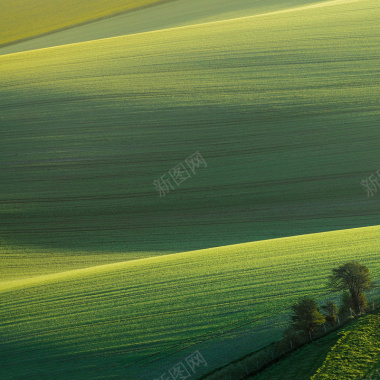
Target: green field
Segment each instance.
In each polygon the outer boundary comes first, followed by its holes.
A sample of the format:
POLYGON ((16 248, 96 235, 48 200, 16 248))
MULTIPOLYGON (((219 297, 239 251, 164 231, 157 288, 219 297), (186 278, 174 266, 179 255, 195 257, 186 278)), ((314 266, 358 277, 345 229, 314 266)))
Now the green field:
POLYGON ((289 305, 303 295, 310 294, 321 300, 325 299, 327 277, 332 268, 346 261, 354 259, 368 265, 375 279, 380 278, 380 265, 376 240, 380 232, 380 227, 364 228, 272 240, 150 258, 83 269, 0 284, 1 307, 0 314, 1 357, 0 378, 10 379, 29 378, 48 378, 67 379, 72 374, 81 379, 120 378, 136 379, 157 377, 192 351, 199 349, 209 364, 207 371, 277 339, 287 322, 289 305))
POLYGON ((364 376, 373 374, 377 377, 375 373, 375 368, 380 369, 379 363, 380 363, 380 315, 371 315, 356 323, 353 328, 346 329, 341 335, 339 340, 329 353, 320 369, 312 376, 312 380, 332 379, 337 380, 344 378, 351 378, 362 379, 364 374, 364 376))
MULTIPOLYGON (((126 33, 135 33, 146 27, 166 29, 78 43, 82 38, 95 39, 122 31, 114 19, 72 29, 69 34, 52 35, 44 42, 58 46, 43 49, 0 55, 0 379, 105 379, 152 380, 198 349, 208 362, 206 373, 279 338, 288 321, 289 306, 302 295, 311 295, 321 302, 326 299, 325 279, 333 267, 353 259, 368 266, 376 280, 380 279, 379 243, 380 192, 370 198, 359 183, 379 170, 380 122, 380 60, 379 5, 377 0, 339 0, 316 4, 309 0, 261 2, 204 0, 193 5, 195 13, 187 12, 190 1, 179 0, 151 7, 151 20, 139 26, 143 10, 126 33), (200 152, 208 164, 162 198, 152 183, 195 152, 200 152), (172 18, 158 19, 172 8, 172 18), (102 29, 100 25, 113 25, 113 31, 102 29)), ((3 2, 1 19, 13 24, 14 36, 34 35, 33 23, 25 20, 25 27, 7 16, 20 2, 3 2)), ((116 0, 105 5, 108 13, 118 11, 110 5, 129 5, 116 0)), ((101 17, 82 9, 77 17, 101 17)), ((53 11, 38 8, 50 23, 53 11)), ((69 0, 66 19, 75 24, 69 0)), ((37 48, 31 40, 15 49, 37 48)), ((48 30, 50 24, 41 18, 37 24, 48 30)), ((31 9, 24 8, 24 17, 34 17, 31 9)), ((96 1, 91 9, 100 11, 102 5, 96 1)), ((326 361, 325 371, 335 371, 326 361)))
MULTIPOLYGON (((24 247, 13 247, 9 245, 4 245, 0 247, 0 262, 1 266, 0 277, 0 283, 13 280, 24 279, 43 275, 56 273, 76 269, 106 264, 128 260, 138 259, 154 255, 153 251, 145 252, 135 252, 131 253, 121 252, 100 252, 67 250, 53 251, 50 249, 36 249, 24 247)), ((161 251, 157 253, 163 254, 161 251)))
POLYGON ((255 18, 248 18, 7 55, 0 57, 0 150, 1 237, 4 246, 104 252, 177 252, 265 239, 378 224, 379 203, 377 197, 369 198, 359 182, 378 169, 380 91, 375 73, 380 67, 375 0, 367 0, 255 18), (152 183, 198 150, 209 164, 165 197, 160 198, 152 183))
POLYGON ((106 2, 101 0, 65 0, 64 2, 57 0, 0 0, 1 18, 0 41, 0 45, 9 43, 43 34, 82 23, 87 22, 111 15, 160 2, 160 0, 107 0, 106 2))
MULTIPOLYGON (((269 1, 235 0, 231 1, 209 0, 168 0, 158 6, 148 7, 106 18, 100 21, 89 23, 73 28, 68 28, 62 31, 8 46, 0 49, 0 55, 35 49, 112 37, 182 26, 255 15, 261 15, 270 12, 287 11, 300 6, 304 6, 320 2, 316 0, 273 0, 269 1)), ((15 29, 21 25, 14 23, 14 17, 13 21, 15 29)))
POLYGON ((366 316, 344 328, 343 331, 337 331, 294 352, 279 362, 273 365, 258 375, 251 377, 252 380, 265 380, 269 379, 274 380, 285 380, 304 379, 319 380, 326 379, 330 380, 355 379, 361 380, 365 378, 369 379, 372 374, 372 379, 376 379, 376 369, 380 370, 380 349, 379 345, 380 337, 380 314, 366 316))

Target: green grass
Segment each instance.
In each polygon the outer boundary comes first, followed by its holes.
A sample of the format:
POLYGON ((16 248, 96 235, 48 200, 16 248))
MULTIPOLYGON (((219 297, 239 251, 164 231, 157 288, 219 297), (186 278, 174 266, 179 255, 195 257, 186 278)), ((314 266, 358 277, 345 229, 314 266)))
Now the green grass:
POLYGON ((352 379, 363 379, 369 377, 372 373, 372 378, 376 378, 376 374, 375 370, 379 369, 380 355, 380 349, 379 345, 380 337, 380 314, 365 316, 346 327, 341 331, 337 331, 292 353, 284 359, 265 370, 258 375, 251 377, 252 380, 264 380, 268 379, 275 380, 316 380, 327 379, 331 380, 352 379))
POLYGON ((331 350, 322 366, 311 379, 316 380, 328 379, 337 380, 344 378, 357 379, 362 379, 363 377, 372 373, 376 367, 379 368, 380 356, 380 315, 370 315, 357 322, 353 328, 346 329, 341 335, 339 340, 331 350))
POLYGON ((0 45, 46 33, 56 30, 107 16, 125 11, 159 2, 161 0, 108 0, 107 2, 100 0, 67 0, 63 3, 58 0, 51 0, 47 1, 41 0, 0 0, 1 16, 0 45))
MULTIPOLYGON (((154 256, 155 252, 150 251, 146 252, 104 252, 82 251, 68 250, 52 251, 51 249, 19 247, 5 246, 7 247, 0 247, 0 283, 15 280, 23 279, 66 271, 128 260, 131 260, 154 256)), ((173 252, 157 252, 157 255, 164 254, 169 254, 173 252)))
POLYGON ((153 378, 159 376, 196 349, 200 349, 209 364, 207 372, 278 338, 286 323, 288 306, 298 297, 308 294, 322 299, 326 277, 334 266, 355 259, 368 266, 377 280, 380 274, 378 244, 380 226, 285 238, 169 255, 165 254, 265 239, 378 224, 379 196, 368 199, 359 182, 378 169, 380 91, 376 78, 379 68, 378 1, 362 0, 249 18, 186 27, 0 56, 0 236, 1 242, 0 379, 50 379, 153 378), (209 165, 164 198, 159 198, 151 183, 195 151, 200 151, 209 165))
POLYGON ((378 224, 379 197, 368 198, 359 182, 378 169, 380 97, 376 74, 380 67, 376 10, 379 4, 371 0, 322 7, 116 38, 10 55, 0 57, 0 150, 0 197, 0 230, 2 245, 40 249, 107 252, 177 252, 265 239, 378 224), (159 197, 151 182, 196 151, 200 151, 209 165, 164 198, 159 197))
POLYGON ((207 371, 224 364, 270 342, 279 337, 288 320, 287 314, 290 304, 303 295, 309 294, 323 302, 326 282, 332 268, 344 262, 355 259, 368 266, 376 279, 380 278, 380 266, 376 241, 380 232, 380 226, 256 242, 111 264, 0 284, 1 309, 0 314, 1 358, 0 379, 37 378, 66 379, 72 377, 83 379, 118 378, 136 379, 157 377, 196 349, 200 350, 208 363, 207 371))
MULTIPOLYGON (((82 42, 103 38, 112 37, 180 26, 234 18, 279 11, 309 4, 318 3, 318 0, 273 0, 269 1, 235 0, 231 1, 209 0, 168 0, 158 6, 148 7, 108 18, 92 23, 87 23, 83 25, 58 32, 1 48, 0 54, 5 54, 72 43, 82 42)), ((40 12, 44 9, 42 5, 40 12)))
POLYGON ((289 355, 279 362, 271 366, 259 374, 251 377, 250 380, 260 380, 268 379, 275 380, 279 379, 290 380, 305 380, 310 378, 323 363, 327 355, 339 338, 338 333, 334 332, 325 337, 302 348, 289 355))

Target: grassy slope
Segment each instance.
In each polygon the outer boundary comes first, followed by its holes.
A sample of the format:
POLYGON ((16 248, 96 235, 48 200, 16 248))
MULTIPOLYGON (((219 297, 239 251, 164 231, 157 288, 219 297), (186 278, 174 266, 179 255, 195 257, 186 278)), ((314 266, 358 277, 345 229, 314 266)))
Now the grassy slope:
POLYGON ((0 49, 0 54, 5 54, 47 47, 93 40, 103 38, 118 36, 198 23, 266 13, 319 2, 319 0, 275 0, 267 1, 237 0, 231 1, 209 0, 177 0, 162 3, 157 7, 149 7, 102 20, 34 39, 4 47, 0 49))
POLYGON ((379 345, 380 337, 380 314, 369 315, 357 321, 340 331, 332 333, 325 337, 296 351, 279 362, 273 365, 258 375, 252 377, 251 380, 264 380, 268 379, 275 380, 318 380, 327 379, 331 380, 352 379, 362 379, 376 373, 374 369, 379 368, 380 356, 380 349, 379 345))
POLYGON ((7 43, 30 37, 99 18, 150 4, 156 3, 160 0, 110 0, 106 1, 100 0, 65 0, 64 2, 57 0, 51 0, 47 1, 43 0, 0 0, 1 17, 0 44, 7 43))
MULTIPOLYGON (((27 247, 13 247, 8 245, 0 247, 0 283, 12 280, 29 278, 49 274, 81 268, 90 267, 95 265, 99 265, 154 256, 155 252, 151 251, 147 252, 97 252, 89 251, 61 250, 52 252, 50 249, 27 247)), ((165 254, 165 252, 157 252, 157 254, 165 254)), ((173 252, 166 252, 167 255, 173 252)))
POLYGON ((375 372, 374 369, 379 368, 380 358, 380 315, 370 315, 355 324, 354 328, 345 330, 337 343, 331 350, 322 366, 311 379, 316 380, 329 379, 333 380, 348 379, 361 379, 365 376, 375 372))
POLYGON ((380 226, 272 240, 150 258, 73 271, 27 280, 0 284, 0 295, 2 307, 0 311, 0 352, 2 359, 0 379, 29 378, 50 378, 67 379, 71 376, 82 379, 119 378, 123 376, 128 379, 157 377, 191 352, 199 348, 209 364, 206 371, 223 364, 277 338, 286 321, 287 308, 296 298, 308 294, 321 297, 326 279, 332 268, 353 258, 369 266, 375 278, 380 278, 377 241, 380 233, 380 226), (229 329, 238 327, 249 322, 246 326, 228 333, 229 329), (224 336, 213 336, 225 332, 224 336))
POLYGON ((378 169, 379 123, 379 89, 375 75, 380 66, 376 11, 377 1, 366 0, 340 5, 136 35, 4 56, 0 57, 0 149, 1 245, 85 251, 123 252, 148 251, 176 252, 307 233, 378 224, 380 205, 377 196, 368 199, 359 182, 378 169), (164 198, 160 198, 151 183, 195 151, 200 151, 209 165, 164 198))
MULTIPOLYGON (((351 5, 335 10, 279 18, 275 16, 262 22, 235 24, 211 25, 206 34, 204 27, 176 30, 155 36, 147 35, 88 44, 1 58, 1 109, 2 188, 3 243, 73 247, 86 236, 84 247, 131 249, 161 247, 191 246, 193 237, 200 244, 211 245, 244 237, 253 226, 260 226, 254 233, 256 238, 268 236, 275 225, 277 235, 376 222, 377 201, 367 201, 354 179, 376 161, 376 94, 373 79, 376 60, 367 63, 364 56, 376 57, 375 18, 370 19, 375 1, 362 1, 363 12, 351 5), (168 170, 167 164, 182 160, 184 147, 191 149, 207 145, 217 171, 209 178, 203 176, 203 188, 191 185, 182 197, 176 190, 171 208, 178 213, 175 221, 165 208, 150 208, 158 198, 146 197, 149 181, 142 183, 159 169, 168 170), (233 227, 233 220, 248 222, 245 206, 248 199, 262 200, 256 221, 233 227), (228 150, 229 160, 217 157, 226 152, 218 147, 227 136, 236 141, 236 148, 228 150), (217 217, 227 225, 207 232, 196 227, 199 217, 214 227, 217 217), (138 235, 139 227, 157 221, 155 233, 138 235), (259 190, 252 190, 256 176, 241 184, 253 168, 259 176, 259 190), (295 212, 301 223, 286 226, 289 211, 295 212), (193 221, 192 229, 175 228, 175 237, 171 231, 187 218, 193 221), (141 131, 155 150, 153 155, 141 142, 141 131), (182 139, 166 124, 171 122, 187 137, 182 139), (307 179, 296 192, 290 180, 307 179), (258 153, 247 150, 253 142, 262 142, 258 153), (311 45, 310 21, 319 33, 311 45), (134 173, 133 164, 154 165, 134 173), (195 202, 200 206, 197 214, 188 214, 195 202), (188 116, 195 120, 190 131, 185 122, 188 116), (219 187, 225 177, 234 187, 219 187), (259 37, 254 47, 247 32, 259 37), (207 186, 211 185, 220 192, 207 193, 207 186), (314 218, 309 226, 305 222, 311 211, 314 218), (238 161, 243 151, 250 162, 238 161), (170 230, 158 223, 162 215, 170 230), (212 136, 201 129, 206 121, 212 136), (331 39, 345 36, 347 44, 331 39), (156 138, 157 127, 161 127, 164 135, 156 138), (341 27, 349 22, 353 34, 341 27), (356 41, 359 30, 366 43, 356 41), (272 223, 283 213, 283 223, 272 223), (239 165, 230 165, 230 158, 237 159, 239 165), (241 208, 235 191, 240 188, 241 208), (292 45, 282 52, 285 40, 292 45), (126 141, 132 151, 124 154, 126 141), (252 129, 252 117, 260 128, 252 129), (263 165, 256 169, 253 158, 263 165), (162 160, 162 151, 171 157, 162 160), (199 216, 207 204, 211 208, 199 216), (137 102, 136 93, 144 98, 137 102), (125 180, 125 167, 130 177, 125 180), (130 219, 125 227, 127 211, 130 219)), ((183 357, 183 352, 150 365, 123 367, 172 346, 197 341, 196 336, 254 314, 270 318, 269 305, 279 309, 299 295, 321 291, 324 278, 332 266, 352 258, 365 262, 379 276, 378 254, 375 244, 380 229, 373 228, 286 239, 136 261, 1 285, 0 334, 1 378, 114 378, 128 374, 129 379, 143 372, 151 379, 183 357)), ((212 365, 219 365, 253 347, 251 338, 238 336, 231 343, 213 340, 201 350, 212 365), (232 356, 225 348, 234 349, 232 356)), ((256 345, 272 340, 283 324, 267 326, 257 321, 255 330, 263 333, 256 345)))

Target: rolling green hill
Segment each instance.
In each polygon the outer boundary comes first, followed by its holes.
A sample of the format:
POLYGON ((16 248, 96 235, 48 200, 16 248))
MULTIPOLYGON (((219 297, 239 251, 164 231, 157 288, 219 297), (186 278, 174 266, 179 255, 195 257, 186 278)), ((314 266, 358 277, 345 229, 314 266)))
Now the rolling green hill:
MULTIPOLYGON (((235 0, 231 1, 209 0, 170 0, 161 2, 158 7, 145 7, 118 15, 57 32, 23 42, 0 48, 0 55, 54 46, 125 35, 181 26, 235 18, 240 17, 265 14, 271 12, 290 10, 296 7, 320 3, 320 0, 273 0, 269 1, 257 0, 235 0)), ((13 27, 17 29, 19 25, 15 23, 13 27)), ((38 10, 43 12, 43 5, 38 10)), ((83 0, 81 4, 86 5, 83 0)))
MULTIPOLYGON (((154 256, 155 252, 151 251, 145 252, 101 252, 70 250, 54 250, 41 248, 23 247, 15 247, 8 245, 2 245, 0 248, 0 283, 12 280, 17 280, 77 269, 118 262, 127 260, 131 260, 154 256)), ((166 253, 164 252, 157 252, 158 256, 166 253)), ((167 255, 173 252, 166 252, 167 255)))
POLYGON ((51 0, 47 1, 41 0, 0 0, 0 4, 1 14, 0 45, 46 33, 56 30, 107 16, 160 2, 160 0, 107 0, 106 2, 101 0, 65 0, 64 2, 57 0, 51 0))
POLYGON ((376 369, 380 370, 380 349, 379 345, 380 337, 380 314, 368 315, 358 320, 346 327, 341 331, 335 332, 294 352, 279 362, 271 366, 261 373, 250 378, 252 380, 319 380, 326 379, 330 380, 353 379, 359 379, 370 378, 374 379, 378 378, 376 369))
POLYGON ((0 56, 0 193, 2 201, 0 212, 0 233, 2 246, 102 252, 177 252, 265 239, 378 224, 379 196, 369 197, 360 182, 378 169, 380 91, 375 74, 380 65, 376 0, 365 0, 272 15, 220 22, 0 56), (154 188, 153 182, 198 150, 208 163, 163 198, 154 188))
POLYGON ((324 298, 326 279, 332 268, 351 259, 358 260, 369 267, 375 279, 380 278, 377 241, 380 231, 380 226, 278 239, 130 261, 53 274, 29 279, 0 283, 0 352, 2 360, 0 379, 44 378, 66 379, 70 378, 91 379, 111 378, 148 379, 157 377, 196 349, 200 351, 209 365, 203 370, 209 371, 277 339, 288 320, 289 305, 296 299, 307 294, 317 297, 321 302, 324 298))
MULTIPOLYGON (((331 268, 349 260, 357 260, 368 266, 376 279, 380 277, 378 243, 379 231, 380 192, 369 198, 360 183, 378 170, 380 112, 378 6, 377 0, 340 0, 310 5, 311 1, 272 2, 273 13, 219 21, 248 10, 248 2, 226 2, 225 12, 215 12, 211 1, 198 4, 196 14, 175 22, 210 22, 0 56, 0 379, 150 379, 158 377, 196 350, 201 351, 211 370, 279 338, 287 321, 289 305, 302 295, 314 295, 320 302, 326 298, 324 285, 331 268), (152 183, 196 152, 200 153, 206 161, 180 185, 176 185, 162 198, 152 183), (297 3, 299 9, 284 9, 297 3)), ((45 30, 51 30, 53 8, 36 21, 45 30)), ((61 10, 71 26, 74 13, 69 0, 61 10)), ((81 1, 74 17, 91 17, 81 1)), ((93 11, 92 18, 101 16, 101 2, 92 2, 93 11)), ((16 36, 28 32, 12 20, 16 36)), ((122 2, 107 2, 107 13, 122 2)), ((31 9, 24 10, 26 17, 34 15, 31 9)), ((334 371, 326 361, 324 371, 334 371)))

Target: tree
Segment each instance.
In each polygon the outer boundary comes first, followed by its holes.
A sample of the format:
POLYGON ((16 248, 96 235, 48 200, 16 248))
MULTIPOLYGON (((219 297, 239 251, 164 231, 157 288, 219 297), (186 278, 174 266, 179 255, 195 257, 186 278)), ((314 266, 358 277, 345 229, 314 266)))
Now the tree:
POLYGON ((325 318, 323 316, 319 311, 318 303, 313 299, 309 297, 303 297, 296 303, 292 305, 293 314, 291 315, 292 325, 295 331, 301 331, 305 333, 309 333, 313 331, 325 322, 325 318))
POLYGON ((350 315, 350 308, 353 309, 354 307, 352 299, 350 293, 347 291, 342 292, 341 301, 339 309, 339 315, 341 318, 345 318, 350 315))
POLYGON ((356 314, 364 311, 367 305, 366 297, 364 291, 373 289, 376 285, 372 281, 369 269, 365 266, 357 262, 352 261, 333 269, 333 274, 329 278, 328 287, 333 291, 348 291, 351 296, 353 308, 356 314))
POLYGON ((337 305, 333 302, 332 301, 328 301, 326 304, 321 307, 321 308, 324 312, 324 316, 327 322, 331 324, 335 324, 337 319, 338 309, 337 305))
MULTIPOLYGON (((355 312, 355 306, 352 299, 351 295, 348 291, 344 291, 342 295, 341 300, 341 305, 339 309, 339 316, 343 318, 344 318, 351 315, 350 309, 355 312)), ((365 311, 368 305, 366 297, 364 293, 362 293, 359 297, 360 310, 363 312, 365 311)))

